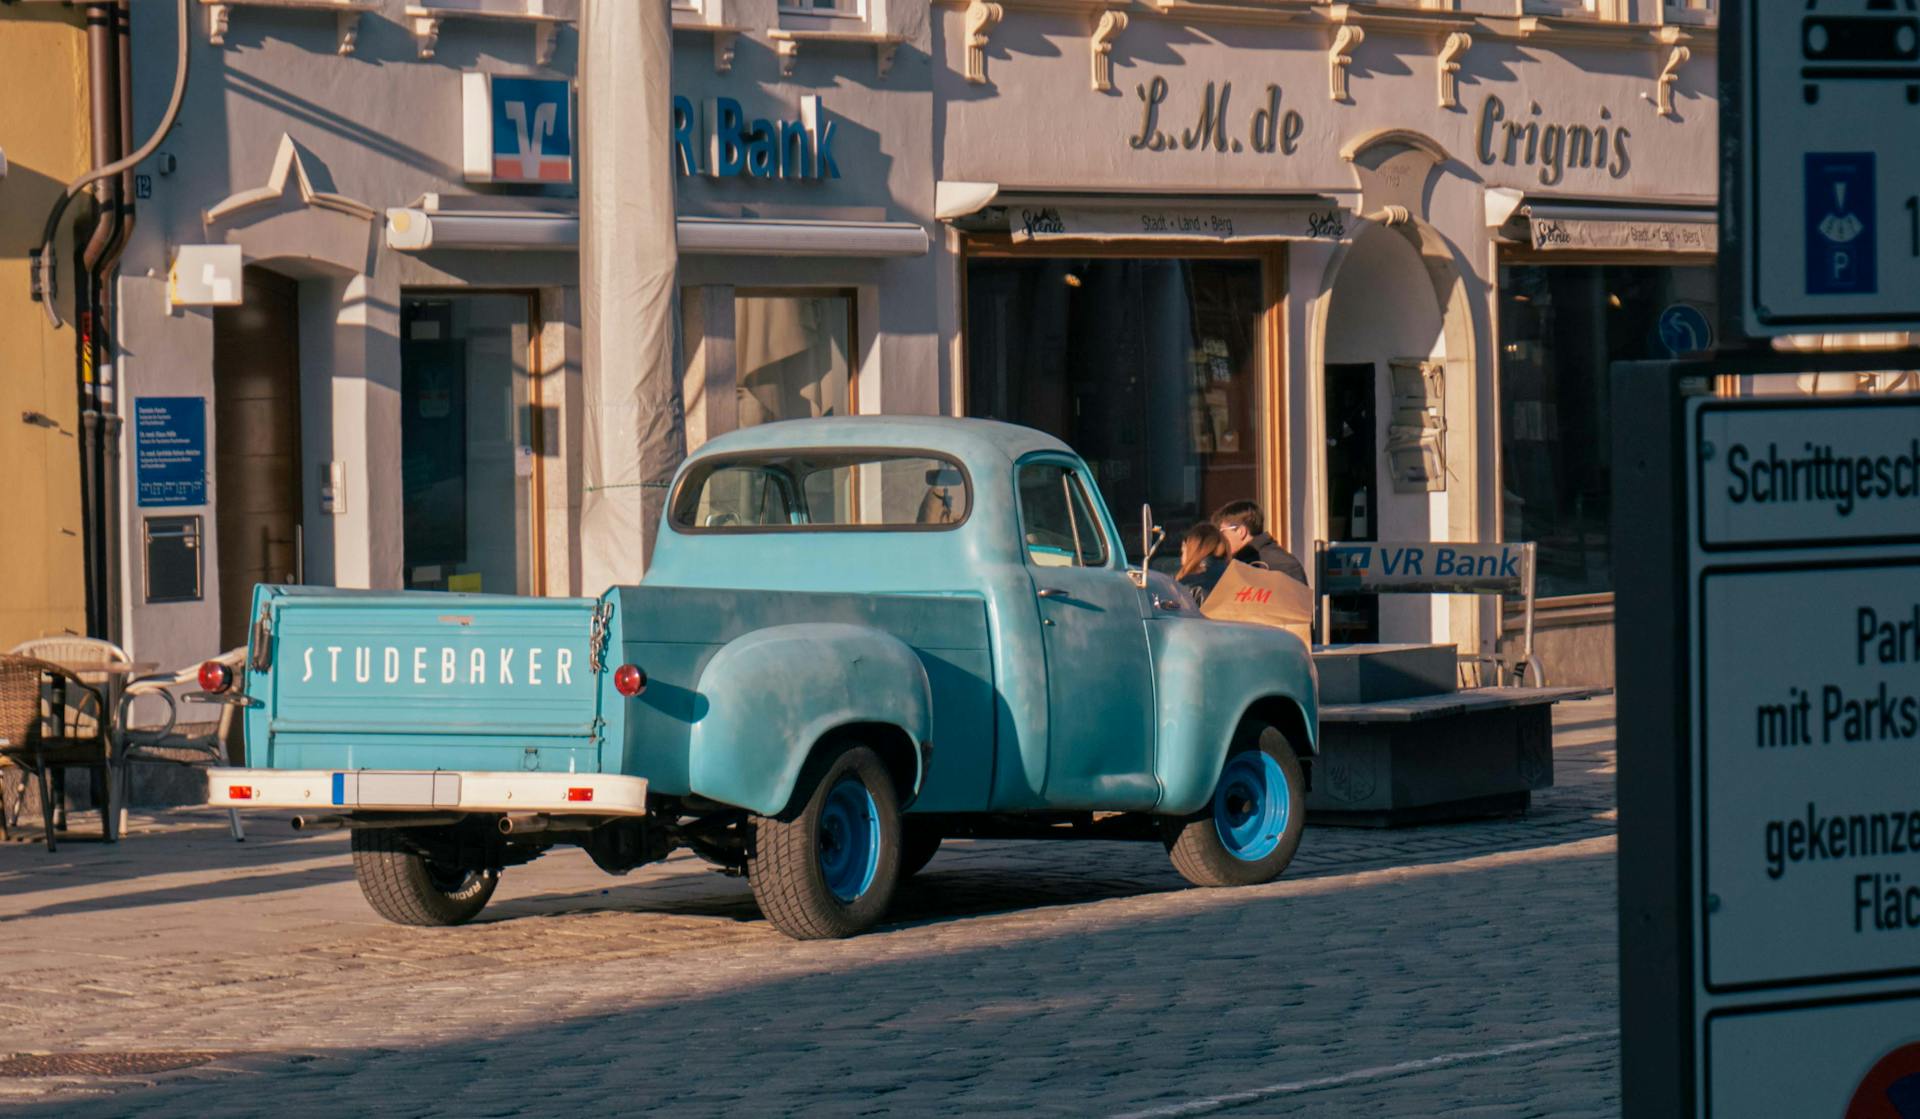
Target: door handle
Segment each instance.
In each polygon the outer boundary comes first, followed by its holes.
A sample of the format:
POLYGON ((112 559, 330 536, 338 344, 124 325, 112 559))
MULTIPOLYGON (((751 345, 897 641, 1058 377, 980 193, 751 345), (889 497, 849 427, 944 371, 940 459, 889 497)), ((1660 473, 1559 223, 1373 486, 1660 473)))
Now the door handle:
POLYGON ((1070 597, 1069 592, 1063 589, 1055 588, 1044 588, 1037 591, 1037 596, 1041 598, 1065 598, 1070 597))

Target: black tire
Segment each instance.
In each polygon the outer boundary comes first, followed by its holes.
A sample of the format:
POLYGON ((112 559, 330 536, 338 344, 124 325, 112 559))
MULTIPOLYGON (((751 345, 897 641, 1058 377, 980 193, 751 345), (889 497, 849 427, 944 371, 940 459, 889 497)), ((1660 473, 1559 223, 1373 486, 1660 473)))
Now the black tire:
POLYGON ((939 831, 912 817, 908 817, 903 821, 901 862, 899 877, 903 881, 924 869, 939 851, 944 837, 939 831))
POLYGON ((902 866, 901 822, 892 779, 877 755, 869 748, 851 744, 834 754, 821 757, 804 771, 792 806, 777 817, 751 816, 747 866, 749 882, 762 912, 779 931, 799 940, 845 938, 869 929, 887 913, 902 866), (825 861, 836 860, 837 872, 867 866, 869 873, 852 872, 859 888, 847 883, 841 897, 830 884, 825 861), (845 797, 861 800, 861 813, 870 803, 872 815, 859 817, 866 829, 849 834, 845 797), (871 844, 871 862, 862 857, 849 862, 838 858, 854 844, 871 844))
POLYGON ((451 926, 466 923, 482 911, 497 888, 497 871, 446 866, 428 859, 400 828, 356 828, 351 832, 355 876, 365 898, 377 914, 394 923, 413 926, 451 926))
POLYGON ((1246 720, 1238 730, 1222 771, 1221 783, 1203 811, 1186 818, 1165 818, 1162 822, 1163 839, 1175 869, 1193 885, 1205 887, 1225 887, 1261 884, 1278 878, 1294 858, 1305 825, 1305 783, 1300 761, 1281 730, 1258 720, 1246 720), (1269 781, 1276 775, 1285 787, 1266 799, 1285 814, 1273 819, 1273 827, 1252 829, 1260 837, 1249 842, 1243 853, 1237 853, 1222 836, 1222 817, 1234 819, 1236 776, 1259 772, 1269 781))

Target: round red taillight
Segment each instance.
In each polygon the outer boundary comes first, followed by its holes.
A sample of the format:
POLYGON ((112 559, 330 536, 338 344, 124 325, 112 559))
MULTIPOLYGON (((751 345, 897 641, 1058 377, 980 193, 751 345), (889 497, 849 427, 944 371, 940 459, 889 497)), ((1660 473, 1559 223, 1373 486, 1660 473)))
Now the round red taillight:
POLYGON ((198 671, 198 682, 203 691, 215 694, 225 693, 232 686, 233 680, 232 670, 225 664, 218 661, 209 661, 202 664, 198 671))
POLYGON ((637 665, 627 664, 619 667, 614 674, 614 685, 619 694, 629 698, 639 695, 645 690, 647 683, 647 676, 637 665))

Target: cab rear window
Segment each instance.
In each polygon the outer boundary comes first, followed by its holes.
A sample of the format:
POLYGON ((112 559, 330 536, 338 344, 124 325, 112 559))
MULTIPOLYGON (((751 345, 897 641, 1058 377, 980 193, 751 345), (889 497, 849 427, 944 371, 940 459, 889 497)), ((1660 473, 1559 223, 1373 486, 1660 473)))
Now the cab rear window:
POLYGON ((971 508, 971 481, 957 462, 921 451, 809 449, 750 453, 708 459, 688 469, 674 496, 670 522, 677 531, 696 533, 750 533, 849 530, 942 530, 963 523, 971 508))

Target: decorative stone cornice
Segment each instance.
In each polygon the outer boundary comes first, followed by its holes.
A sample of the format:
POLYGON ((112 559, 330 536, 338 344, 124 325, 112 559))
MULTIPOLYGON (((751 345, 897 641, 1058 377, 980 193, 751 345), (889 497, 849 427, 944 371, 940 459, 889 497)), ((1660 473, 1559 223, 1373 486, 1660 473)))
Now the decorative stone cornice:
POLYGON ((336 53, 343 56, 351 55, 356 47, 361 13, 378 7, 376 0, 199 0, 206 12, 209 44, 223 47, 230 27, 232 13, 235 8, 251 8, 332 14, 336 21, 336 53))
POLYGON ((964 77, 970 82, 983 85, 987 82, 986 63, 986 50, 993 29, 1003 18, 1004 10, 1001 4, 982 0, 971 0, 965 11, 965 44, 966 52, 964 77))
POLYGON ((1657 79, 1655 101, 1659 115, 1671 118, 1676 116, 1673 100, 1673 86, 1677 80, 1679 70, 1691 59, 1691 51, 1689 47, 1681 45, 1673 48, 1657 79))
POLYGON ((1104 9, 1099 15, 1090 39, 1091 89, 1100 92, 1107 92, 1113 88, 1111 54, 1115 40, 1128 27, 1129 16, 1117 7, 1104 9))
POLYGON ((1364 29, 1353 25, 1339 25, 1336 30, 1332 45, 1328 51, 1330 94, 1332 100, 1338 102, 1348 102, 1352 100, 1349 93, 1348 70, 1352 63, 1353 50, 1366 38, 1364 29))
POLYGON ((1462 65, 1460 59, 1472 48, 1472 37, 1464 32, 1453 32, 1447 36, 1437 56, 1438 88, 1437 96, 1439 108, 1450 109, 1458 106, 1458 73, 1462 65))

